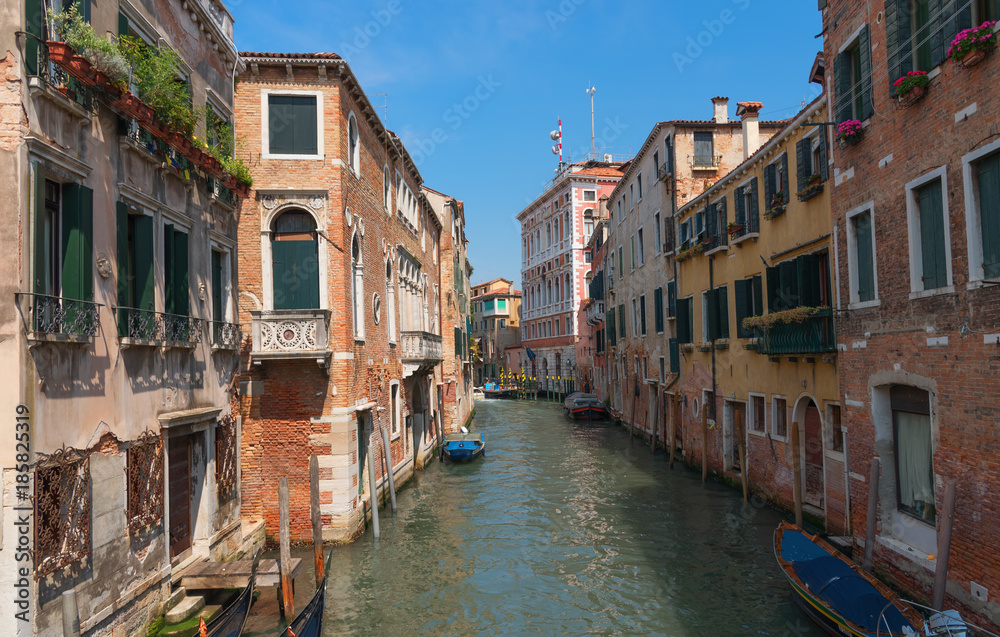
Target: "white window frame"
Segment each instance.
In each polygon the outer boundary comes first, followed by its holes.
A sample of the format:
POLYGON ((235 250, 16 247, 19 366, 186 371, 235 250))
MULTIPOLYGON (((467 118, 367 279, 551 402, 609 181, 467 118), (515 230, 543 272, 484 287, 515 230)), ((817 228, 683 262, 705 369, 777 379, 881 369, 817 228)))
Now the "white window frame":
POLYGON ((839 401, 826 401, 824 405, 824 444, 825 456, 843 462, 845 458, 845 451, 837 451, 833 449, 833 437, 834 431, 832 427, 833 424, 832 413, 832 407, 839 407, 841 411, 841 429, 843 436, 844 447, 846 448, 847 442, 846 429, 844 425, 844 410, 839 401))
POLYGON ((906 184, 905 189, 906 199, 911 293, 908 298, 913 299, 955 292, 954 287, 950 233, 948 197, 947 166, 941 166, 922 175, 906 184), (942 206, 946 269, 946 283, 944 287, 927 290, 923 288, 922 273, 922 258, 919 225, 919 208, 916 196, 917 189, 937 179, 941 180, 942 206))
POLYGON ((660 254, 662 245, 660 225, 661 221, 660 216, 660 212, 658 209, 654 214, 654 256, 658 255, 660 254))
POLYGON ((789 440, 789 432, 791 424, 788 412, 789 407, 787 396, 782 395, 772 394, 771 399, 771 425, 772 429, 771 434, 774 439, 785 442, 789 440), (785 409, 784 420, 786 427, 786 434, 782 435, 778 434, 775 429, 777 422, 777 405, 776 400, 783 400, 785 404, 785 409))
POLYGON ((261 146, 263 159, 286 160, 324 160, 325 139, 324 120, 324 103, 322 91, 279 89, 261 89, 261 146), (281 96, 293 96, 300 97, 311 96, 315 97, 317 105, 317 153, 313 155, 283 154, 272 154, 269 150, 269 99, 270 95, 281 96))
POLYGON ((389 423, 391 439, 396 440, 401 436, 403 428, 402 415, 402 394, 400 380, 390 380, 390 389, 389 393, 390 405, 390 409, 392 409, 392 388, 395 387, 397 391, 396 398, 395 413, 390 415, 390 423, 389 423), (393 417, 395 417, 395 431, 393 431, 393 417))
POLYGON ((360 170, 361 140, 360 129, 356 115, 353 110, 349 112, 347 123, 348 149, 348 164, 351 171, 356 177, 360 178, 360 170), (352 147, 350 141, 350 134, 352 122, 356 132, 356 147, 352 147))
POLYGON ((583 190, 582 201, 587 202, 596 202, 596 190, 583 190))
POLYGON ((875 213, 874 200, 865 203, 847 212, 845 218, 847 238, 847 242, 849 285, 849 302, 848 309, 861 309, 880 306, 878 275, 875 224, 875 213), (856 243, 856 230, 853 222, 855 217, 866 212, 870 213, 872 236, 872 256, 874 291, 874 297, 871 301, 861 302, 857 293, 859 276, 858 269, 858 257, 856 243))
MULTIPOLYGON (((645 295, 641 294, 639 297, 639 317, 638 315, 639 323, 639 328, 641 336, 646 336, 647 331, 642 321, 642 310, 646 308, 645 299, 645 295)), ((648 315, 647 317, 647 324, 648 322, 648 315)))
POLYGON ((763 438, 767 436, 768 428, 768 409, 766 395, 762 393, 749 392, 747 403, 747 418, 746 429, 749 434, 755 435, 763 438), (755 414, 753 407, 754 398, 760 398, 763 404, 764 421, 759 429, 755 429, 751 424, 756 425, 755 414))
POLYGON ((389 214, 392 209, 392 184, 391 173, 388 164, 384 164, 383 177, 384 182, 383 187, 383 207, 385 212, 389 214))
POLYGON ((969 280, 968 288, 980 287, 984 281, 996 281, 984 278, 981 218, 978 197, 978 185, 974 170, 974 164, 981 159, 996 152, 1000 152, 1000 139, 995 141, 962 157, 962 166, 967 244, 968 248, 969 280))
POLYGON ((708 313, 707 301, 709 290, 703 290, 701 294, 702 302, 702 310, 701 314, 702 322, 702 344, 708 344, 709 342, 707 336, 709 331, 708 322, 708 313))
POLYGON ((637 239, 638 261, 638 267, 642 267, 645 261, 644 256, 644 229, 641 225, 637 230, 637 239))

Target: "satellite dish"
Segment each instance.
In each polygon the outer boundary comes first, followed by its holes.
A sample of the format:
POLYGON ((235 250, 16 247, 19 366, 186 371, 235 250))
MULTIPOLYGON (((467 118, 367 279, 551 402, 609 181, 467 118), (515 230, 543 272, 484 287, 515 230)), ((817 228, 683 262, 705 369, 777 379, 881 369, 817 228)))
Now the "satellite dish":
POLYGON ((560 139, 561 135, 560 131, 556 130, 553 130, 550 134, 550 138, 555 141, 560 139))
POLYGON ((552 149, 552 153, 556 155, 558 155, 560 152, 559 146, 553 146, 552 149))

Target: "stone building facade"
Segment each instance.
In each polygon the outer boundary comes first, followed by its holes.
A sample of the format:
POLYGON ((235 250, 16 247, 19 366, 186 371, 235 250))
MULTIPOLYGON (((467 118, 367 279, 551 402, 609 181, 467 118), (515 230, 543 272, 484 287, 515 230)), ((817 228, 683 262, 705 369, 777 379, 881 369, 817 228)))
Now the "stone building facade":
MULTIPOLYGON (((230 408, 239 358, 236 319, 237 210, 231 194, 123 112, 112 94, 71 81, 39 42, 58 37, 49 31, 45 2, 30 0, 7 5, 0 19, 5 87, 0 115, 0 171, 6 185, 0 208, 2 252, 0 322, 0 402, 8 415, 0 457, 4 488, 0 558, 0 594, 19 603, 0 612, 0 634, 62 636, 62 592, 75 591, 83 635, 140 634, 164 609, 175 568, 193 558, 226 559, 250 550, 262 538, 240 520, 238 421, 230 408)), ((210 0, 181 4, 165 1, 96 3, 85 0, 77 5, 96 32, 112 38, 126 33, 176 50, 182 61, 181 75, 196 107, 210 105, 219 118, 233 117, 233 75, 241 67, 232 39, 232 17, 221 3, 210 0)), ((204 121, 194 134, 204 136, 204 121)))
POLYGON ((472 338, 479 343, 481 358, 476 364, 475 381, 478 386, 489 381, 499 381, 501 376, 513 372, 508 356, 508 351, 516 350, 521 344, 521 334, 520 325, 522 293, 512 287, 512 281, 500 278, 472 286, 473 324, 472 338))
POLYGON ((945 606, 958 608, 978 623, 1000 624, 1000 550, 996 532, 1000 477, 995 452, 1000 448, 995 401, 1000 392, 1000 184, 999 93, 1000 59, 994 51, 976 65, 948 60, 950 43, 959 31, 1000 17, 1000 6, 994 1, 916 3, 931 10, 911 12, 911 3, 895 0, 871 4, 856 0, 841 0, 823 9, 827 93, 834 123, 858 120, 864 135, 851 146, 832 146, 832 199, 843 420, 850 460, 850 531, 856 547, 872 549, 876 574, 919 601, 930 602, 934 576, 944 549, 950 549, 945 606), (911 104, 897 99, 893 83, 911 71, 927 71, 930 82, 926 95, 911 104), (873 457, 880 461, 875 546, 865 547, 870 492, 869 467, 873 457), (953 483, 956 494, 950 547, 941 544, 950 515, 946 494, 953 483))
POLYGON ((364 530, 365 517, 385 494, 383 429, 390 434, 389 456, 397 487, 433 454, 441 429, 444 394, 442 370, 442 218, 421 191, 421 177, 401 141, 384 126, 346 62, 335 54, 243 53, 248 70, 236 89, 237 131, 252 149, 255 187, 240 209, 240 320, 250 331, 240 380, 243 448, 242 489, 244 517, 264 520, 268 536, 278 535, 277 485, 282 476, 289 478, 292 540, 311 538, 308 472, 309 456, 319 456, 323 537, 329 540, 350 540, 364 530), (378 485, 379 498, 369 491, 371 471, 378 485))

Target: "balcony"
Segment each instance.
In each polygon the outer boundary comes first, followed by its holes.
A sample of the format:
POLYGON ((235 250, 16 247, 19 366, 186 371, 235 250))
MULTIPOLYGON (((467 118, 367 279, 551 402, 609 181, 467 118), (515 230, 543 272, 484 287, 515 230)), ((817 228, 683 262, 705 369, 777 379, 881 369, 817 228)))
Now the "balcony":
POLYGON ((756 351, 761 354, 774 356, 787 355, 810 355, 836 352, 836 344, 832 310, 826 309, 800 323, 779 324, 768 328, 760 328, 753 330, 757 338, 756 351))
POLYGON ((592 300, 587 309, 587 325, 596 326, 604 323, 604 318, 605 310, 603 301, 596 300, 592 300))
POLYGON ((90 343, 100 332, 99 304, 47 295, 27 293, 18 293, 17 298, 19 310, 25 319, 29 341, 36 342, 90 343))
POLYGON ((722 155, 705 153, 705 154, 698 153, 688 156, 691 168, 694 170, 717 170, 721 163, 722 155))
POLYGON ((401 336, 400 358, 405 363, 416 364, 435 363, 443 361, 442 344, 442 337, 428 332, 416 331, 402 331, 401 336))
POLYGON ((328 339, 329 311, 320 309, 300 309, 295 310, 251 311, 252 323, 252 361, 258 365, 267 360, 304 359, 314 359, 321 367, 326 367, 330 353, 328 339))
POLYGON ((211 321, 212 339, 212 350, 237 350, 242 340, 242 329, 240 324, 231 323, 219 321, 211 321))
POLYGON ((126 307, 115 307, 115 315, 117 320, 120 343, 123 347, 138 346, 194 348, 202 339, 202 321, 194 317, 126 307))

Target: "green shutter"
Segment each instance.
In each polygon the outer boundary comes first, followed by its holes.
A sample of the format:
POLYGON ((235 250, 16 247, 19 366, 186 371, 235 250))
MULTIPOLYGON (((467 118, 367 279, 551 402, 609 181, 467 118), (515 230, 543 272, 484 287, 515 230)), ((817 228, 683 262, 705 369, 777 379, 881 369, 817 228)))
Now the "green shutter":
POLYGON ((895 97, 895 89, 893 83, 912 69, 911 12, 910 0, 885 0, 885 17, 887 50, 889 75, 887 79, 889 84, 890 96, 895 97))
POLYGON ((813 171, 819 173, 822 182, 826 182, 829 178, 828 155, 827 131, 824 129, 820 131, 819 140, 819 161, 818 172, 817 167, 813 167, 813 171))
POLYGON ((166 313, 175 314, 175 307, 176 303, 175 296, 176 288, 174 266, 175 255, 174 246, 174 225, 165 223, 163 231, 163 248, 164 262, 163 266, 164 278, 164 310, 166 313))
POLYGON ((721 242, 724 246, 728 244, 728 229, 727 231, 728 221, 727 200, 725 196, 723 196, 718 203, 720 224, 721 224, 720 231, 721 242))
MULTIPOLYGON (((944 24, 943 42, 946 56, 948 47, 959 31, 972 27, 972 5, 962 0, 951 0, 946 2, 946 7, 942 16, 944 24)), ((979 18, 996 20, 1000 11, 1000 3, 995 0, 990 0, 987 4, 987 15, 979 18)))
POLYGON ((788 156, 787 152, 782 155, 781 163, 784 176, 786 183, 783 190, 784 203, 787 204, 790 200, 790 196, 791 182, 789 170, 788 156))
POLYGON ((820 259, 818 255, 810 254, 800 256, 795 260, 797 272, 798 294, 798 304, 804 306, 815 307, 820 305, 822 296, 820 269, 820 259))
POLYGON ((736 280, 734 283, 734 297, 736 317, 736 330, 738 338, 750 338, 752 334, 749 330, 744 329, 742 325, 743 319, 751 315, 752 309, 752 300, 749 280, 736 280))
POLYGON ((641 296, 639 299, 640 319, 640 334, 645 335, 647 330, 646 329, 646 310, 645 297, 641 296))
POLYGON ((853 93, 851 83, 852 56, 849 49, 837 55, 834 59, 835 108, 836 122, 841 123, 852 118, 852 97, 853 93))
POLYGON ((677 340, 681 343, 693 343, 691 310, 692 302, 692 298, 683 298, 677 300, 677 313, 676 322, 677 340))
POLYGON ((728 339, 730 336, 729 314, 728 293, 728 286, 723 286, 715 290, 717 312, 718 338, 728 339))
POLYGON ((24 62, 26 75, 35 76, 39 74, 39 62, 42 57, 40 53, 45 38, 45 16, 43 0, 25 0, 25 29, 29 35, 24 38, 24 62))
POLYGON ((43 164, 34 161, 34 244, 33 275, 34 283, 33 288, 34 292, 42 294, 50 292, 45 287, 47 265, 45 255, 45 247, 46 241, 45 230, 47 213, 45 206, 45 190, 46 172, 43 164))
POLYGON ((93 213, 92 208, 93 190, 77 184, 67 184, 62 187, 63 204, 62 209, 62 285, 61 296, 68 299, 89 301, 93 299, 92 256, 93 224, 93 213))
POLYGON ((677 301, 676 292, 676 286, 675 281, 669 281, 667 285, 667 315, 671 317, 676 316, 676 305, 677 301))
POLYGON ((765 211, 770 207, 775 192, 776 172, 776 166, 773 164, 769 164, 765 169, 765 180, 764 203, 765 211))
POLYGON ((606 332, 608 341, 611 346, 615 346, 617 339, 615 313, 613 309, 608 313, 606 321, 606 332))
POLYGON ((620 304, 618 307, 618 315, 619 333, 619 337, 623 338, 626 337, 626 320, 625 322, 624 304, 620 304))
POLYGON ((132 290, 131 299, 135 308, 145 310, 155 310, 155 285, 153 256, 154 252, 153 225, 153 217, 145 215, 135 215, 133 219, 133 237, 131 253, 132 259, 131 270, 134 277, 134 286, 132 290))
POLYGON ((461 356, 461 340, 462 336, 460 328, 456 327, 454 329, 454 352, 456 356, 461 356))
POLYGON ((123 13, 119 12, 118 17, 118 33, 119 37, 129 35, 130 30, 129 21, 127 17, 123 13))
POLYGON ((857 262, 857 291, 859 302, 874 300, 874 274, 872 254, 872 233, 871 212, 864 212, 854 217, 853 221, 855 225, 855 243, 857 262))
POLYGON ((662 333, 664 330, 663 295, 662 287, 657 287, 654 291, 654 315, 655 329, 657 333, 662 333))
MULTIPOLYGON (((130 280, 131 274, 129 252, 129 236, 128 207, 123 201, 117 201, 116 206, 117 270, 117 306, 122 307, 130 307, 130 280)), ((119 312, 119 322, 120 326, 127 317, 126 313, 119 312)))
POLYGON ((759 232, 759 197, 758 178, 754 177, 751 182, 751 208, 749 212, 749 222, 750 226, 748 229, 749 232, 759 232))
POLYGON ((752 279, 752 299, 753 305, 749 315, 757 316, 763 314, 763 306, 762 279, 761 275, 755 275, 752 279))
POLYGON ((796 144, 797 183, 796 188, 800 191, 804 189, 808 182, 808 178, 811 174, 811 139, 801 139, 796 144))
POLYGON ((222 257, 222 253, 213 250, 211 251, 212 301, 212 320, 217 321, 224 321, 223 304, 222 257))
POLYGON ((741 186, 736 189, 735 194, 735 223, 746 226, 746 204, 744 196, 744 188, 741 186))
POLYGON ((318 246, 315 240, 304 241, 272 241, 272 262, 274 289, 274 309, 314 309, 319 307, 318 256, 318 246))
POLYGON ((869 27, 866 24, 862 29, 859 36, 859 47, 861 67, 861 79, 859 80, 861 84, 862 106, 861 120, 865 120, 871 117, 873 113, 872 90, 873 86, 873 70, 872 63, 869 31, 869 27))
POLYGON ((678 338, 672 338, 668 340, 669 347, 670 369, 671 373, 678 374, 680 373, 679 350, 678 338))
POLYGON ((918 190, 918 197, 921 246, 923 274, 923 289, 928 290, 940 288, 947 286, 947 278, 942 200, 942 189, 940 180, 936 180, 918 190))
POLYGON ((995 153, 977 163, 979 188, 978 197, 982 241, 983 263, 983 276, 987 278, 1000 278, 1000 153, 995 153))
POLYGON ((932 67, 940 65, 946 58, 946 50, 951 40, 945 41, 944 27, 954 10, 954 0, 929 0, 929 12, 931 19, 930 30, 932 34, 930 42, 932 67))
POLYGON ((800 290, 798 282, 798 267, 797 260, 789 260, 779 264, 779 285, 778 310, 790 309, 801 305, 799 294, 800 290))
POLYGON ((706 237, 710 240, 718 237, 717 216, 717 209, 716 204, 711 204, 706 207, 704 212, 706 231, 706 237))
MULTIPOLYGON (((932 5, 938 4, 940 0, 915 0, 914 5, 915 11, 912 17, 914 34, 913 40, 916 48, 917 70, 928 72, 932 69, 931 65, 933 52, 934 40, 930 10, 932 5)), ((935 12, 935 22, 939 19, 939 15, 935 12)))
POLYGON ((705 307, 708 332, 706 336, 706 340, 713 341, 720 337, 719 311, 717 289, 712 290, 708 290, 705 296, 706 303, 705 307))
POLYGON ((268 99, 269 103, 268 117, 269 151, 273 154, 315 155, 318 151, 316 122, 317 106, 315 97, 270 95, 268 99))
POLYGON ((778 267, 766 267, 768 312, 775 312, 785 308, 779 307, 779 296, 778 292, 780 287, 780 276, 778 267))

